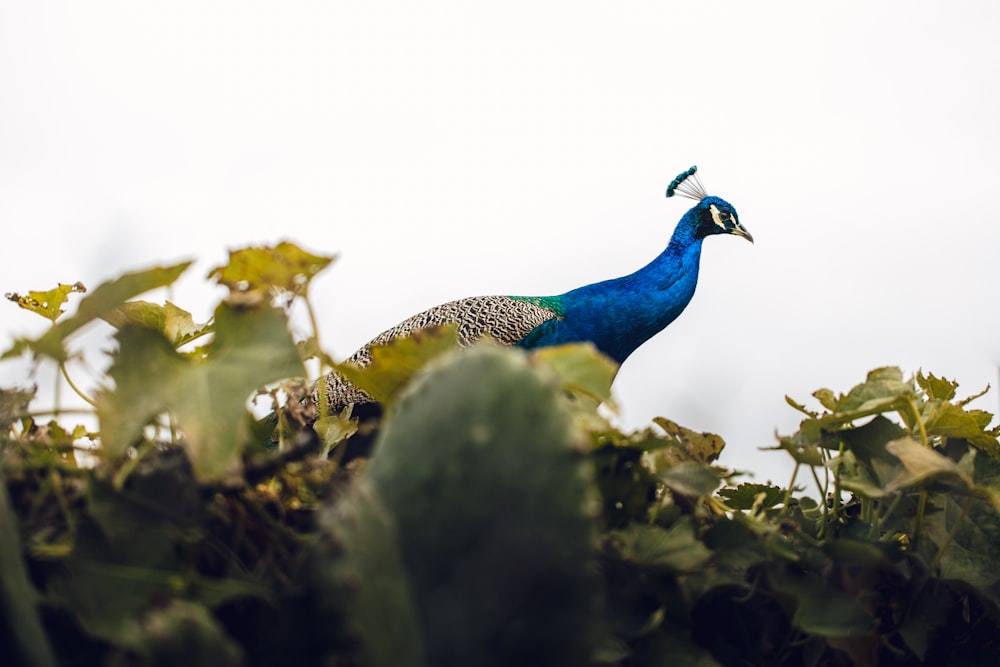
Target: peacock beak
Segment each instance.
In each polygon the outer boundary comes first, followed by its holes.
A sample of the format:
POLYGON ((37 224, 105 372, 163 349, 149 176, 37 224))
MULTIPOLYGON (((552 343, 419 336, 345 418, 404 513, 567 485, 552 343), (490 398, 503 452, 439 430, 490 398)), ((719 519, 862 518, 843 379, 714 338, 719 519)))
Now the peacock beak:
POLYGON ((731 233, 746 239, 747 240, 752 243, 754 243, 753 237, 741 224, 737 223, 735 227, 732 229, 731 233))

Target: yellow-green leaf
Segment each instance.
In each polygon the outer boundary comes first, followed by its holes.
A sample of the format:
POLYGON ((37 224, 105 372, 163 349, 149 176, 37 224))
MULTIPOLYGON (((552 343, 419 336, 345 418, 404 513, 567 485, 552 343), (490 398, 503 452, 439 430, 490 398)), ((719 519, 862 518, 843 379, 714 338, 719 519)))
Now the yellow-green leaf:
POLYGON ((185 344, 211 331, 211 325, 194 322, 192 314, 167 300, 163 306, 141 300, 126 302, 103 317, 110 324, 119 329, 128 324, 132 324, 160 331, 172 342, 175 348, 185 344))
POLYGON ((18 356, 28 350, 37 357, 46 356, 60 363, 70 358, 64 343, 69 336, 96 319, 107 317, 128 300, 148 291, 171 284, 191 265, 188 261, 171 266, 154 268, 128 273, 100 285, 81 301, 76 313, 59 321, 38 339, 18 339, 11 348, 4 352, 2 359, 18 356))
POLYGON ((539 348, 532 352, 532 358, 540 362, 553 371, 564 388, 571 392, 589 397, 600 403, 611 401, 611 386, 619 367, 614 361, 602 354, 591 343, 581 343, 539 348))
POLYGON ((229 288, 233 294, 263 296, 276 291, 298 294, 304 294, 312 278, 334 261, 335 256, 316 255, 303 250, 291 242, 283 241, 274 246, 249 247, 229 252, 229 264, 213 268, 207 276, 229 288))
POLYGON ((16 303, 22 308, 32 311, 54 322, 65 312, 61 308, 66 302, 70 293, 83 293, 87 290, 82 283, 78 282, 72 285, 60 284, 54 289, 45 291, 30 291, 26 296, 13 293, 4 294, 7 299, 16 303))
POLYGON ((395 339, 383 345, 371 347, 371 363, 363 367, 345 363, 337 364, 334 369, 381 404, 389 404, 421 368, 433 359, 458 347, 457 326, 451 324, 438 327, 433 327, 414 332, 408 336, 395 339))

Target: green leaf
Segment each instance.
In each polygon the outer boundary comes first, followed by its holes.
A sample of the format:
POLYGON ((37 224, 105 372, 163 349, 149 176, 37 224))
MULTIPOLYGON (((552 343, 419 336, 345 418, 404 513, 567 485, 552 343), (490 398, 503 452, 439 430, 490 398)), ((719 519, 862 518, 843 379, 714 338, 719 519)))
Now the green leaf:
POLYGON ((25 296, 14 293, 4 294, 7 299, 16 303, 22 308, 36 313, 49 320, 55 322, 64 312, 61 307, 66 303, 69 293, 83 293, 87 290, 82 283, 78 282, 72 285, 59 284, 55 289, 44 291, 31 291, 25 296))
POLYGON ((193 468, 200 479, 215 479, 231 471, 238 464, 246 439, 246 400, 258 387, 288 377, 304 375, 304 369, 288 330, 286 318, 280 310, 271 308, 238 309, 223 303, 215 313, 215 338, 204 361, 187 359, 174 351, 172 345, 161 333, 141 327, 127 326, 118 332, 119 348, 109 373, 116 383, 115 390, 98 397, 98 410, 104 445, 111 456, 119 456, 141 436, 144 425, 164 411, 174 414, 185 437, 193 468))
POLYGON ((727 505, 738 510, 749 510, 755 507, 759 507, 765 509, 774 507, 782 503, 786 494, 785 490, 780 487, 768 484, 742 483, 734 488, 727 487, 719 490, 718 495, 726 500, 727 505))
POLYGON ((914 389, 911 383, 903 381, 902 372, 898 367, 886 367, 870 371, 865 382, 852 388, 848 394, 842 397, 837 403, 834 411, 838 413, 867 412, 878 406, 890 405, 899 397, 913 393, 914 389))
POLYGON ((131 636, 126 643, 131 653, 117 655, 108 663, 109 667, 165 667, 177 665, 188 667, 239 667, 246 664, 246 657, 242 648, 225 630, 205 606, 181 600, 171 600, 169 604, 151 609, 138 623, 130 620, 129 628, 131 636))
POLYGON ((825 409, 832 411, 836 410, 837 406, 838 400, 834 392, 828 389, 823 388, 814 392, 813 395, 825 409))
POLYGON ((670 468, 658 472, 656 476, 674 493, 691 498, 699 498, 711 494, 719 486, 720 478, 718 473, 705 465, 691 461, 686 461, 677 464, 670 468))
POLYGON ((684 458, 703 463, 710 463, 716 460, 724 449, 725 443, 721 437, 712 433, 694 431, 662 417, 657 417, 652 420, 656 425, 663 429, 668 436, 677 440, 681 449, 685 454, 684 458))
POLYGON ((82 300, 75 314, 58 322, 37 340, 19 339, 0 358, 8 358, 18 356, 28 350, 37 357, 44 356, 59 362, 65 361, 70 357, 64 345, 67 338, 84 326, 99 318, 106 318, 128 300, 148 291, 172 284, 190 265, 190 261, 171 266, 154 268, 125 274, 116 279, 101 284, 82 300))
POLYGON ((168 301, 162 306, 144 301, 129 301, 102 317, 110 324, 118 329, 130 324, 146 327, 163 333, 175 348, 179 347, 212 331, 211 325, 195 323, 191 314, 168 301))
POLYGON ((531 356, 533 360, 540 362, 553 371, 564 388, 571 392, 589 397, 599 403, 609 402, 611 398, 611 386, 619 367, 615 362, 602 354, 590 343, 544 347, 533 351, 531 356))
POLYGON ((918 371, 915 377, 918 386, 925 391, 929 399, 938 399, 944 401, 949 401, 955 397, 958 383, 943 378, 938 378, 931 372, 925 377, 921 371, 918 371))
POLYGON ((362 367, 347 363, 336 364, 335 370, 370 395, 378 402, 386 405, 391 404, 418 371, 433 359, 458 348, 457 325, 451 324, 438 327, 432 327, 414 332, 408 336, 394 339, 385 344, 371 348, 371 363, 362 367))
POLYGON ((828 467, 838 472, 841 487, 845 490, 870 498, 880 498, 885 496, 889 493, 885 488, 887 481, 898 477, 903 470, 901 465, 889 466, 880 461, 874 463, 863 461, 852 451, 848 450, 828 463, 828 467))
POLYGON ((316 610, 322 623, 343 623, 342 618, 348 618, 353 636, 353 660, 345 662, 373 667, 422 667, 426 664, 424 639, 413 594, 412 587, 398 542, 398 529, 395 518, 385 507, 367 479, 361 479, 346 490, 333 505, 326 507, 318 513, 317 521, 321 538, 311 550, 307 568, 309 575, 308 585, 316 600, 316 610))
POLYGON ((974 446, 985 451, 995 458, 1000 457, 1000 447, 995 436, 983 429, 989 425, 993 414, 979 410, 966 410, 950 403, 940 403, 933 408, 925 423, 925 427, 929 435, 938 435, 950 438, 957 438, 964 439, 974 446))
POLYGON ((19 531, 20 522, 9 500, 6 485, 0 476, 0 623, 4 628, 2 632, 4 642, 0 643, 0 662, 7 664, 22 664, 46 667, 56 664, 37 609, 38 594, 31 582, 23 558, 22 547, 19 531))
POLYGON ((351 419, 349 413, 351 406, 347 406, 339 413, 324 414, 313 423, 313 430, 319 435, 322 445, 320 449, 320 458, 326 458, 334 447, 356 433, 358 429, 357 420, 351 419))
POLYGON ((905 468, 905 472, 889 483, 886 488, 890 493, 921 484, 931 478, 945 477, 962 487, 969 488, 973 486, 972 481, 959 467, 954 461, 932 449, 924 446, 907 436, 890 442, 885 446, 888 452, 899 458, 905 468))
POLYGON ((699 567, 709 560, 712 552, 695 536, 693 520, 685 516, 668 529, 653 525, 632 524, 626 530, 611 532, 610 538, 617 547, 624 560, 645 566, 664 568, 677 572, 691 571, 699 567))
MULTIPOLYGON (((784 450, 788 452, 796 462, 805 465, 816 467, 824 465, 824 458, 822 453, 816 443, 806 441, 804 436, 801 432, 792 437, 778 436, 778 446, 774 448, 765 448, 765 450, 784 450)), ((804 423, 811 420, 805 420, 804 423)))
POLYGON ((937 554, 941 578, 963 581, 982 595, 991 599, 994 605, 1000 604, 1000 591, 996 588, 1000 580, 1000 569, 997 565, 1000 561, 1000 514, 989 502, 974 495, 966 498, 956 498, 950 495, 941 494, 937 499, 942 511, 926 514, 923 521, 928 535, 944 552, 937 554), (963 518, 963 506, 968 503, 968 514, 963 518))
POLYGON ((844 454, 829 464, 831 469, 839 470, 841 483, 845 489, 873 498, 884 497, 888 492, 886 486, 890 481, 900 476, 904 470, 898 459, 886 450, 886 444, 892 441, 909 436, 908 432, 897 424, 878 414, 868 423, 861 426, 842 430, 837 433, 837 441, 843 444, 844 454))
POLYGON ((334 261, 335 256, 314 255, 303 250, 291 242, 283 241, 274 246, 249 247, 229 252, 229 263, 212 269, 207 276, 229 288, 232 293, 247 296, 256 295, 261 298, 275 291, 304 295, 312 278, 334 261))
POLYGON ((871 634, 875 629, 874 619, 865 611, 857 600, 831 586, 814 573, 797 571, 790 568, 769 572, 768 577, 774 589, 794 600, 795 606, 792 623, 801 631, 825 637, 847 637, 871 634))
POLYGON ((789 396, 785 395, 785 400, 788 405, 811 418, 815 418, 819 416, 818 412, 809 409, 804 405, 796 401, 789 396))

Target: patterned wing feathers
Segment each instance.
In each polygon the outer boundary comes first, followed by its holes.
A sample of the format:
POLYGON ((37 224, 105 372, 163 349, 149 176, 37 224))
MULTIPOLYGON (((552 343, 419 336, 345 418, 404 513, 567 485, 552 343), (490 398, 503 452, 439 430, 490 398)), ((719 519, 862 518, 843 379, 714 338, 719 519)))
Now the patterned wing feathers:
MULTIPOLYGON (((384 331, 345 361, 363 367, 371 362, 371 348, 427 328, 447 324, 458 324, 459 343, 465 347, 487 336, 501 344, 513 346, 541 324, 556 317, 556 313, 536 302, 501 296, 486 296, 465 298, 437 306, 410 317, 392 328, 384 331)), ((338 374, 332 373, 326 377, 327 397, 331 411, 338 411, 350 404, 370 403, 373 399, 338 374)))

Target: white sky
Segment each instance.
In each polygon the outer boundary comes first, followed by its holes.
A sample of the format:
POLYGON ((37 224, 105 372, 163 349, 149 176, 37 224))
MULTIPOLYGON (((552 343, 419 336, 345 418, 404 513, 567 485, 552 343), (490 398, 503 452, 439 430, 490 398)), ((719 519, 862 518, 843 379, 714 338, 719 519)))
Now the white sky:
MULTIPOLYGON (((784 481, 784 455, 756 451, 799 422, 782 395, 805 399, 819 386, 845 391, 875 366, 894 365, 957 377, 968 394, 996 381, 1000 350, 997 298, 1000 222, 993 195, 1000 182, 1000 45, 1000 4, 993 2, 644 2, 144 2, 7 0, 0 5, 0 217, 4 237, 0 290, 21 292, 79 280, 91 287, 126 270, 196 257, 200 262, 174 296, 203 320, 220 293, 200 280, 232 248, 287 238, 342 259, 314 285, 324 342, 339 358, 405 316, 440 302, 474 294, 551 294, 633 271, 660 252, 690 201, 663 199, 664 186, 679 172, 695 163, 710 193, 731 201, 758 243, 714 237, 705 244, 699 290, 685 314, 624 364, 615 388, 626 424, 643 425, 656 414, 723 435, 729 444, 722 463, 784 481)), ((1 345, 44 324, 11 305, 2 309, 1 345)), ((25 375, 25 364, 0 364, 0 381, 7 386, 25 375)), ((980 406, 996 411, 994 391, 980 406)))

